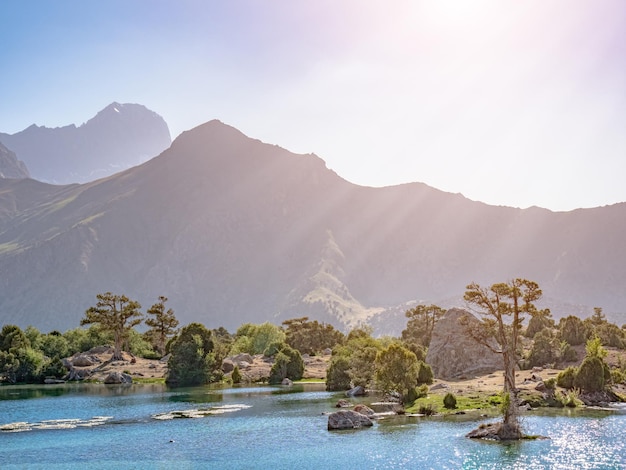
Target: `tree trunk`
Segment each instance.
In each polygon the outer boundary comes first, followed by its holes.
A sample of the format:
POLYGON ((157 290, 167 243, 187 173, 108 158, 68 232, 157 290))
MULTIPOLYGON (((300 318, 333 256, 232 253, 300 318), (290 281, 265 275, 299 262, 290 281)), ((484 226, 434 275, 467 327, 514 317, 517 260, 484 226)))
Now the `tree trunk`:
POLYGON ((504 375, 504 391, 508 396, 505 409, 503 411, 503 422, 498 434, 503 439, 519 439, 522 435, 518 418, 517 395, 515 380, 515 367, 516 363, 514 351, 510 351, 507 347, 503 353, 504 364, 505 368, 504 375))
POLYGON ((122 351, 122 335, 118 333, 120 332, 115 332, 114 335, 114 352, 112 358, 112 360, 123 360, 122 351))

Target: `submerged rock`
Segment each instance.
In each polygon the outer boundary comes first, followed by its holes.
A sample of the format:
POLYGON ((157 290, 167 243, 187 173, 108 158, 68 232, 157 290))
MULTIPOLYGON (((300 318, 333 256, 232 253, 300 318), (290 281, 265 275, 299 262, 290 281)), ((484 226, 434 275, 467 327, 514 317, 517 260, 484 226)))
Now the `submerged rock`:
POLYGON ((65 382, 65 380, 52 378, 47 378, 44 380, 44 384, 64 384, 65 382))
POLYGON ((365 415, 352 410, 341 410, 328 415, 328 430, 358 429, 358 428, 374 426, 371 419, 365 415))

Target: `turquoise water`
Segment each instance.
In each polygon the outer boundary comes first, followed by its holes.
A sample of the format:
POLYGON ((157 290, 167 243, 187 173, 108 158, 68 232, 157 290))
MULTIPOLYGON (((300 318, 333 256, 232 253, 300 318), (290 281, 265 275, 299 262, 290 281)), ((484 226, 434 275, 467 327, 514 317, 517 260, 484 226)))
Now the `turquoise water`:
POLYGON ((547 415, 530 414, 524 418, 525 432, 547 436, 551 439, 505 444, 482 442, 466 439, 464 435, 477 426, 478 422, 453 419, 395 417, 379 421, 372 428, 352 431, 330 432, 326 430, 327 418, 323 413, 331 411, 341 394, 325 392, 322 384, 298 385, 292 388, 266 387, 219 389, 204 387, 171 390, 161 385, 105 386, 94 383, 54 386, 0 386, 0 468, 123 468, 308 469, 358 468, 365 469, 505 469, 626 469, 626 445, 623 438, 626 415, 618 413, 560 411, 547 415), (186 412, 200 417, 169 419, 172 412, 186 412))

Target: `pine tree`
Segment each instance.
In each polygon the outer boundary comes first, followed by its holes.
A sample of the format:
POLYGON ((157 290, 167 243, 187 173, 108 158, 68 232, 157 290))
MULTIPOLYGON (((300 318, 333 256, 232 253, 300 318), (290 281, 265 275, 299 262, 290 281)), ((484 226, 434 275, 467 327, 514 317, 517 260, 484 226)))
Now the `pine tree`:
POLYGON ((179 322, 176 318, 172 309, 165 310, 165 303, 168 299, 164 296, 159 296, 159 302, 153 305, 147 310, 147 314, 155 317, 144 320, 147 326, 152 327, 145 333, 153 342, 154 347, 161 355, 165 355, 165 346, 169 337, 175 334, 179 322))

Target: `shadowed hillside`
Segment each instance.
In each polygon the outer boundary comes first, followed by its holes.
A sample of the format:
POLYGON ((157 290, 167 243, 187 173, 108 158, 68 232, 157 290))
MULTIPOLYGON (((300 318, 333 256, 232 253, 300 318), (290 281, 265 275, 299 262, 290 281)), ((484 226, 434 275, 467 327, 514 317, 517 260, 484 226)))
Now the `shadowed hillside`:
MULTIPOLYGON (((372 321, 388 330, 387 308, 397 332, 405 323, 396 306, 416 299, 432 302, 461 296, 470 281, 489 284, 520 276, 536 280, 555 305, 566 303, 603 307, 608 316, 625 310, 626 204, 561 213, 535 208, 524 210, 490 206, 417 183, 383 188, 359 187, 340 178, 315 155, 296 155, 278 147, 249 138, 219 121, 212 121, 182 134, 163 154, 139 166, 100 180, 83 185, 53 186, 30 180, 0 180, 0 322, 51 329, 76 327, 86 308, 94 304, 96 294, 109 290, 139 300, 145 308, 165 294, 183 324, 196 320, 213 327, 235 328, 244 322, 277 321, 305 314, 346 328, 360 321, 372 321)), ((570 313, 553 311, 557 316, 570 313)))

